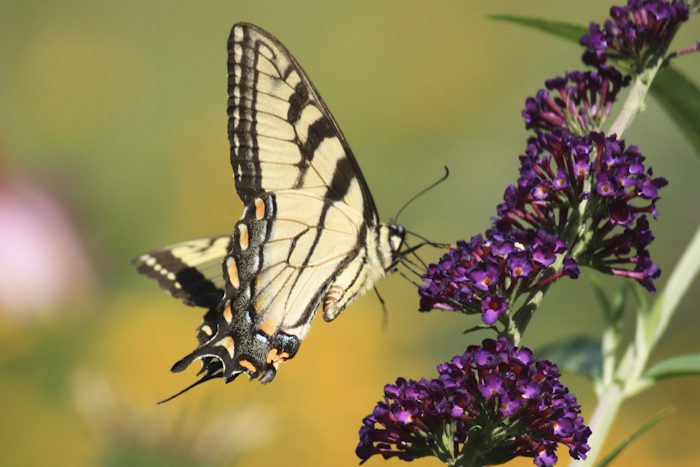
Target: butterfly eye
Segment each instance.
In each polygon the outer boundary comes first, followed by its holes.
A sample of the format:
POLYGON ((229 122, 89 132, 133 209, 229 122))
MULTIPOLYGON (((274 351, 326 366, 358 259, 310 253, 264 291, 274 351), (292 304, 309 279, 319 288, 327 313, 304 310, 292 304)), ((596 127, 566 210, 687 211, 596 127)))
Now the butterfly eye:
POLYGON ((394 238, 398 239, 399 241, 403 240, 406 234, 406 231, 403 225, 399 224, 389 224, 388 227, 390 237, 392 237, 392 243, 394 242, 394 238))

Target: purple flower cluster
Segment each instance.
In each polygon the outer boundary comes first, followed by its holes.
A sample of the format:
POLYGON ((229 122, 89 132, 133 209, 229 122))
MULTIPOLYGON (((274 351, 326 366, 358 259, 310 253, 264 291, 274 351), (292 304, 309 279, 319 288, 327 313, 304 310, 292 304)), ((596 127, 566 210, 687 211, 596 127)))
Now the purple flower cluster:
POLYGON ((596 132, 584 137, 558 130, 531 138, 525 155, 521 156, 520 177, 516 186, 511 185, 506 189, 503 202, 497 208, 498 215, 494 220, 495 229, 502 232, 511 230, 536 229, 572 239, 572 244, 581 245, 572 252, 578 263, 592 266, 605 272, 636 279, 650 291, 655 290, 652 281, 661 271, 649 258, 647 248, 652 239, 645 213, 656 217, 656 203, 659 198, 659 189, 668 183, 662 178, 654 178, 651 169, 645 171, 644 158, 635 146, 626 147, 623 141, 596 132), (585 233, 570 232, 572 227, 579 231, 582 224, 585 229, 585 233), (578 212, 585 201, 584 213, 578 212))
POLYGON ((583 61, 588 65, 599 67, 611 59, 618 62, 631 61, 634 65, 633 72, 641 71, 649 60, 653 58, 659 51, 663 53, 677 30, 680 24, 688 19, 689 6, 681 0, 668 1, 664 0, 629 0, 626 6, 612 7, 610 11, 610 19, 606 20, 602 27, 596 23, 590 23, 588 34, 582 37, 580 43, 587 48, 583 55, 583 61))
POLYGON ((599 133, 577 136, 561 129, 531 137, 525 154, 520 157, 520 176, 516 185, 511 185, 505 190, 504 201, 498 205, 492 228, 484 237, 477 235, 468 242, 460 241, 435 264, 430 264, 423 276, 424 283, 419 290, 421 311, 436 309, 480 313, 484 323, 490 326, 506 315, 509 306, 520 294, 564 276, 579 277, 578 263, 588 265, 604 272, 636 280, 650 291, 655 290, 653 280, 660 275, 660 269, 651 260, 647 249, 653 238, 646 215, 650 214, 655 217, 659 191, 667 182, 662 178, 654 178, 651 169, 645 170, 644 159, 635 146, 626 147, 623 141, 599 133), (542 273, 553 264, 559 255, 563 255, 562 268, 545 279, 542 273), (571 239, 568 247, 563 238, 571 239))
MULTIPOLYGON (((557 256, 566 251, 566 243, 543 230, 512 230, 501 232, 494 229, 487 232, 487 240, 480 235, 475 236, 468 242, 460 241, 443 256, 437 264, 430 264, 423 276, 424 284, 419 288, 421 312, 436 309, 481 314, 483 322, 490 326, 506 315, 510 299, 517 293, 525 293, 542 278, 541 272, 553 264, 557 256)), ((578 267, 567 257, 566 273, 574 277, 578 277, 578 267)))
POLYGON ((394 385, 384 386, 384 398, 364 420, 359 433, 360 441, 355 452, 363 462, 376 454, 408 460, 433 454, 445 462, 462 465, 488 465, 502 463, 518 456, 532 457, 537 466, 550 466, 557 462, 556 450, 558 443, 566 444, 573 459, 585 458, 589 448, 587 441, 591 432, 582 419, 576 399, 560 382, 558 368, 549 361, 534 359, 530 349, 513 347, 505 338, 483 340, 482 346, 470 346, 464 354, 438 366, 439 375, 436 379, 415 381, 399 378, 394 385))
POLYGON ((578 71, 566 73, 564 77, 558 77, 545 81, 546 89, 539 90, 535 96, 527 99, 522 113, 527 129, 533 129, 537 132, 552 131, 556 129, 567 129, 575 134, 584 135, 591 131, 599 131, 603 122, 608 115, 619 91, 629 83, 629 76, 624 76, 614 68, 608 67, 601 67, 600 71, 596 72, 587 71, 583 72, 578 71))
POLYGON ((629 84, 630 77, 603 63, 609 48, 620 48, 626 39, 637 38, 645 44, 661 40, 687 16, 687 7, 678 2, 630 0, 628 7, 616 7, 611 10, 613 20, 606 21, 604 32, 592 23, 590 34, 581 39, 584 45, 595 45, 600 53, 596 62, 597 71, 575 71, 547 81, 546 87, 527 99, 522 113, 527 129, 533 129, 536 135, 530 139, 525 154, 520 157, 520 175, 517 184, 508 187, 486 238, 477 235, 469 242, 459 242, 435 264, 431 264, 423 276, 424 285, 420 287, 420 310, 438 309, 480 313, 484 322, 490 326, 506 315, 509 305, 532 286, 542 285, 565 275, 578 278, 578 264, 588 265, 607 273, 635 279, 651 291, 655 290, 652 280, 660 276, 660 269, 651 261, 647 248, 653 239, 645 213, 656 217, 658 190, 667 184, 666 180, 653 177, 651 169, 645 170, 644 159, 635 146, 628 147, 614 136, 606 137, 599 132, 621 89, 629 84), (540 273, 554 263, 558 254, 564 257, 561 267, 544 279, 540 273))

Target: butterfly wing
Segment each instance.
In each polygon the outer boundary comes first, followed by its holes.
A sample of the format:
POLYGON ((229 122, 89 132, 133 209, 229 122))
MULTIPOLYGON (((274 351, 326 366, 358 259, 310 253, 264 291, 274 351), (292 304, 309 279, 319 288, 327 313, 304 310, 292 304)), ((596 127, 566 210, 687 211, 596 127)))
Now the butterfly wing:
POLYGON ((306 75, 291 54, 270 34, 253 25, 241 23, 233 26, 229 42, 229 137, 236 190, 247 206, 235 229, 231 249, 224 262, 225 296, 218 309, 218 323, 209 312, 202 325, 212 334, 196 350, 174 365, 173 371, 181 371, 196 359, 202 359, 204 375, 200 381, 223 376, 228 382, 242 372, 266 382, 272 379, 280 362, 294 356, 321 300, 340 274, 349 287, 359 281, 367 282, 368 237, 374 238, 378 223, 376 208, 356 161, 335 121, 306 75))
POLYGON ((188 305, 209 308, 216 308, 223 297, 225 281, 222 275, 221 265, 230 248, 232 240, 230 235, 224 235, 187 241, 152 251, 135 259, 134 262, 139 272, 158 281, 159 285, 173 297, 181 299, 188 305))
POLYGON ((373 199, 355 158, 338 125, 303 69, 285 47, 269 33, 251 24, 237 23, 232 29, 228 44, 229 52, 228 68, 229 72, 228 129, 231 151, 231 160, 237 192, 245 204, 264 193, 288 189, 314 193, 321 197, 335 196, 338 200, 345 185, 356 182, 362 193, 360 204, 351 206, 360 211, 368 223, 377 224, 377 213, 373 199))

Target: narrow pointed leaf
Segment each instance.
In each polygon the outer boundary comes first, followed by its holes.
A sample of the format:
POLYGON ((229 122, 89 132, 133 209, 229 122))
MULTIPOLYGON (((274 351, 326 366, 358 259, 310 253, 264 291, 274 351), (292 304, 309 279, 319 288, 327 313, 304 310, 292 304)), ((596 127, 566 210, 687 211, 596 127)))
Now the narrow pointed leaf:
POLYGON ((644 376, 657 381, 663 379, 684 376, 695 376, 700 375, 700 354, 686 354, 669 358, 655 364, 648 370, 644 376))
POLYGON ((693 148, 697 156, 700 157, 700 90, 697 84, 693 82, 678 70, 671 66, 659 70, 651 87, 650 92, 673 121, 686 137, 693 148))
POLYGON ((587 336, 574 336, 576 337, 567 338, 539 348, 536 354, 539 358, 543 358, 554 362, 562 370, 580 374, 594 380, 600 379, 602 372, 602 365, 601 344, 598 338, 587 336))
POLYGON ((668 407, 652 417, 643 424, 627 438, 625 439, 608 453, 595 467, 606 467, 611 464, 614 459, 630 444, 656 425, 673 412, 675 409, 671 407, 668 407))
POLYGON ((588 32, 587 28, 583 26, 565 22, 523 16, 502 14, 487 15, 491 19, 508 22, 534 29, 568 40, 578 43, 579 39, 588 32))
POLYGON ((663 291, 658 294, 653 304, 646 322, 647 341, 654 345, 661 337, 665 331, 671 318, 675 312, 678 305, 700 271, 700 228, 699 226, 668 279, 663 291))
POLYGON ((494 326, 484 324, 480 324, 467 329, 462 334, 466 334, 482 330, 488 330, 486 329, 495 330, 494 326))

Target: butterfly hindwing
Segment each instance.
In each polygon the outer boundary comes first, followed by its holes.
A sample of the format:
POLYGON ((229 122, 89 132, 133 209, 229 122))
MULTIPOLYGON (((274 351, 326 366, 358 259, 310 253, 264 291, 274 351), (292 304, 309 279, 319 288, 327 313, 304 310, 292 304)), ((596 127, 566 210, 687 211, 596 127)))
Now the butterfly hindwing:
POLYGON ((211 337, 175 367, 179 370, 196 358, 215 356, 223 365, 223 377, 230 380, 243 370, 252 377, 262 376, 264 380, 271 380, 279 362, 293 356, 309 328, 311 320, 321 300, 339 271, 354 260, 364 250, 360 244, 361 232, 356 229, 362 223, 360 214, 341 203, 326 206, 323 198, 292 190, 286 190, 256 198, 247 206, 241 219, 236 226, 231 250, 224 263, 225 290, 226 298, 221 306, 218 322, 214 328, 205 316, 206 332, 213 331, 211 337), (324 219, 322 225, 317 224, 319 218, 324 219))
POLYGON ((223 296, 224 280, 221 273, 221 264, 230 247, 231 235, 226 235, 193 240, 173 245, 150 252, 135 259, 137 270, 146 276, 156 279, 161 287, 173 296, 183 300, 187 305, 209 308, 216 308, 223 296))

